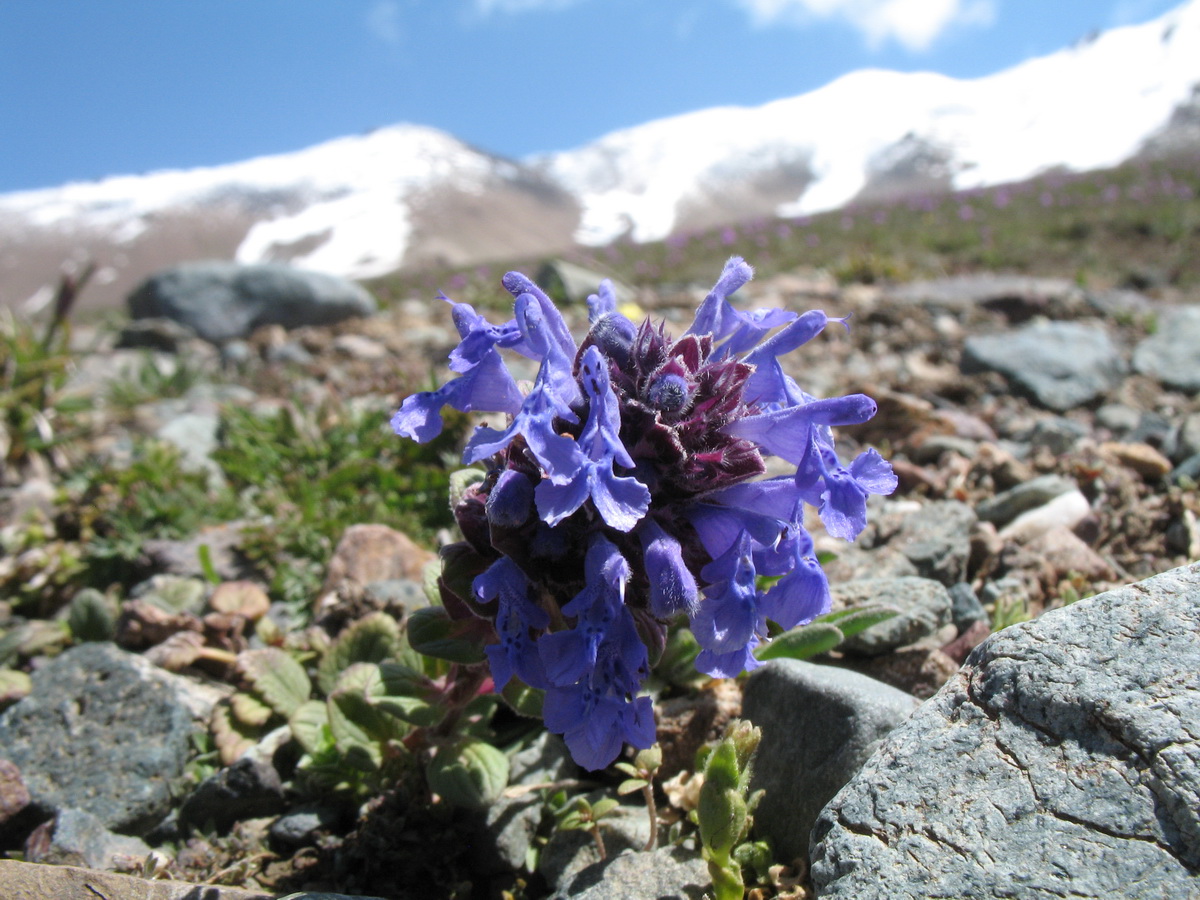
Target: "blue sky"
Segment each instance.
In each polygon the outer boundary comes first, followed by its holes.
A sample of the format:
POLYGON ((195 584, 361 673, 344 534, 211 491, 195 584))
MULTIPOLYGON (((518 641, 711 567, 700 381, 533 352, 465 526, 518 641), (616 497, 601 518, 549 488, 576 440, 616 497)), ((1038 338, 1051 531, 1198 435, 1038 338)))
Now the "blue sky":
POLYGON ((1180 0, 0 0, 0 192, 162 169, 212 165, 289 150, 403 121, 436 126, 482 149, 509 156, 570 149, 619 128, 714 105, 754 105, 812 90, 851 70, 867 67, 937 71, 960 78, 985 75, 1069 44, 1093 30, 1146 21, 1180 4, 1180 0))

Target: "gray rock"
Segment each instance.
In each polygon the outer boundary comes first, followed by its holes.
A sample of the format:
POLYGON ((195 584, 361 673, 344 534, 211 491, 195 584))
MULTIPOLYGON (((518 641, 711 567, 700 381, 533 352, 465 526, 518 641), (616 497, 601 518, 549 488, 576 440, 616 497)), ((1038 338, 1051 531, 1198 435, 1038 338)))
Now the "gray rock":
MULTIPOLYGON (((0 880, 6 900, 42 900, 46 898, 64 899, 109 900, 272 900, 272 895, 257 891, 248 891, 219 885, 198 885, 174 881, 149 881, 136 877, 64 865, 42 865, 0 858, 0 880)), ((343 895, 321 895, 304 893, 289 895, 292 900, 313 900, 339 897, 343 895)), ((358 897, 354 900, 379 900, 379 898, 358 897)))
POLYGON ((886 298, 903 302, 912 302, 951 309, 960 309, 977 305, 1004 306, 1017 304, 1032 308, 1044 306, 1050 302, 1070 300, 1080 296, 1079 288, 1066 279, 1042 278, 1014 275, 981 273, 906 283, 888 291, 886 298))
POLYGON ((1200 564, 1194 564, 1048 613, 992 636, 972 653, 961 671, 888 738, 862 770, 821 813, 813 833, 812 876, 819 898, 890 898, 1166 898, 1197 896, 1200 849, 1200 564))
POLYGON ((742 715, 762 729, 762 739, 753 772, 751 789, 766 791, 755 814, 755 832, 770 837, 777 859, 788 862, 807 854, 810 831, 821 809, 861 768, 883 737, 907 719, 919 705, 915 697, 866 676, 848 670, 793 660, 775 660, 754 671, 746 682, 742 715))
POLYGON ((952 622, 952 598, 944 585, 931 579, 915 577, 860 579, 832 586, 833 609, 842 609, 853 606, 882 603, 900 609, 900 614, 886 621, 876 624, 845 640, 839 648, 853 653, 874 656, 911 644, 931 635, 952 622))
POLYGON ((1023 328, 999 334, 971 337, 965 341, 962 362, 964 372, 998 371, 1043 406, 1058 411, 1066 411, 1087 403, 1118 385, 1125 371, 1124 361, 1102 326, 1080 322, 1038 322, 1023 328))
POLYGON ((312 354, 299 342, 290 340, 280 344, 267 347, 264 354, 266 361, 270 363, 281 364, 307 365, 312 364, 315 360, 312 354))
POLYGON ((0 744, 7 758, 20 768, 34 805, 47 816, 72 807, 96 816, 106 828, 137 834, 153 825, 170 807, 173 782, 182 776, 194 727, 192 714, 205 712, 193 705, 196 696, 182 685, 185 680, 158 669, 142 658, 105 643, 87 643, 68 650, 33 673, 33 692, 0 715, 0 744))
POLYGON ((1047 474, 1023 483, 982 501, 975 509, 976 513, 981 520, 992 523, 1001 528, 1026 511, 1040 507, 1059 496, 1077 489, 1077 484, 1073 479, 1054 474, 1047 474))
POLYGON ((1022 513, 1002 528, 999 532, 1000 537, 1020 543, 1028 543, 1057 528, 1072 529, 1088 516, 1092 508, 1080 490, 1072 490, 1059 495, 1045 504, 1022 513))
POLYGON ((958 501, 945 500, 932 502, 905 517, 898 531, 887 546, 897 548, 913 565, 918 575, 936 580, 948 586, 964 580, 970 551, 969 532, 977 520, 975 512, 967 505, 958 501))
POLYGON ((1061 416, 1040 419, 1035 423, 1028 440, 1031 450, 1045 449, 1056 456, 1067 453, 1074 449, 1082 439, 1091 433, 1084 425, 1061 416))
POLYGON ((707 867, 697 853, 674 847, 664 847, 651 852, 626 852, 602 864, 593 865, 578 873, 552 896, 552 900, 667 900, 701 900, 712 886, 707 867))
POLYGON ((184 540, 150 539, 143 542, 142 551, 153 567, 161 574, 167 574, 193 579, 201 579, 205 574, 200 562, 200 547, 207 546, 209 559, 218 578, 227 581, 246 579, 258 574, 254 567, 238 551, 244 538, 244 522, 229 522, 207 527, 184 540))
POLYGON ((1186 459, 1175 467, 1172 471, 1170 477, 1172 482, 1176 484, 1183 484, 1189 481, 1194 482, 1200 482, 1200 452, 1186 459))
POLYGON ((1093 309, 1109 317, 1147 316, 1154 310, 1154 302, 1144 294, 1137 291, 1126 289, 1113 289, 1101 291, 1088 291, 1085 295, 1086 302, 1093 309))
MULTIPOLYGON (((572 304, 586 305, 588 296, 598 292, 600 282, 609 276, 563 260, 549 260, 543 264, 534 280, 545 291, 557 301, 572 304)), ((620 282, 614 281, 614 291, 620 304, 634 302, 635 296, 633 290, 620 282)))
POLYGON ((1176 464, 1200 453, 1200 413, 1191 413, 1171 428, 1163 448, 1167 456, 1176 464))
MULTIPOLYGON (((488 875, 513 871, 524 866, 544 818, 545 803, 541 792, 534 791, 513 796, 504 796, 479 814, 475 827, 479 836, 479 852, 473 855, 472 864, 476 871, 488 875)), ((549 783, 577 776, 579 771, 564 743, 558 735, 543 731, 527 745, 510 756, 510 789, 549 783)))
POLYGON ((168 318, 144 318, 127 323, 120 331, 115 344, 116 349, 148 349, 168 353, 178 352, 183 346, 196 338, 195 333, 185 326, 168 318))
POLYGON ((62 865, 80 866, 100 870, 112 870, 118 868, 129 868, 131 863, 143 861, 151 851, 150 846, 139 838, 115 834, 107 829, 95 815, 76 809, 63 809, 44 830, 39 828, 27 845, 26 857, 29 862, 62 865))
POLYGON ((284 791, 279 775, 268 762, 244 756, 229 766, 221 769, 201 782, 183 803, 179 813, 180 824, 207 827, 209 823, 223 831, 242 819, 271 816, 280 812, 284 804, 284 791))
MULTIPOLYGON (((537 867, 549 884, 558 887, 568 884, 573 877, 588 867, 601 861, 590 832, 578 830, 555 830, 542 850, 537 867)), ((648 841, 650 830, 648 814, 645 808, 622 805, 601 820, 601 832, 609 859, 626 850, 641 851, 648 841)), ((611 796, 611 792, 595 791, 586 796, 592 805, 607 796, 611 796)))
POLYGON ((184 324, 206 340, 218 343, 247 336, 257 327, 271 323, 291 328, 307 325, 328 325, 353 317, 375 313, 375 301, 359 284, 328 274, 304 271, 278 264, 241 265, 233 262, 211 261, 184 264, 153 275, 131 293, 128 299, 131 318, 165 317, 184 324))
POLYGON ((1138 372, 1156 378, 1167 386, 1191 393, 1200 392, 1200 306, 1191 305, 1166 309, 1161 314, 1156 333, 1139 343, 1133 353, 1133 365, 1138 372))
POLYGON ((961 633, 966 631, 975 623, 981 621, 990 623, 990 618, 971 585, 964 582, 950 586, 949 592, 952 602, 952 620, 961 633))
POLYGON ((322 830, 335 828, 343 819, 341 811, 332 807, 315 804, 309 804, 296 808, 281 816, 270 825, 269 834, 273 841, 288 847, 297 847, 310 845, 315 842, 317 833, 322 830))

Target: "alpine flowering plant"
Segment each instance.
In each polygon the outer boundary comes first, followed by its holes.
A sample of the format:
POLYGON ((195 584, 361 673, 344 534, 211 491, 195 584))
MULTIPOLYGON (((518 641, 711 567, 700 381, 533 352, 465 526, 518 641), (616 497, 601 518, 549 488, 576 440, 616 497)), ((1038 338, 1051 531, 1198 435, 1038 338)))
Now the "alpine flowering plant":
POLYGON ((563 736, 576 761, 590 770, 606 767, 626 743, 644 749, 656 740, 652 704, 640 689, 665 644, 669 625, 686 618, 701 649, 695 666, 713 677, 731 677, 760 664, 753 653, 768 637, 768 619, 787 630, 830 610, 830 590, 803 522, 806 503, 816 508, 828 533, 852 541, 865 526, 867 495, 892 493, 897 482, 889 464, 872 448, 843 465, 835 452, 831 427, 861 423, 875 414, 876 404, 863 394, 816 400, 784 372, 779 358, 815 337, 833 320, 818 309, 800 315, 781 309, 737 310, 728 298, 753 276, 751 267, 738 257, 730 259, 685 332, 676 339, 648 320, 637 325, 619 311, 612 285, 606 279, 589 299, 589 332, 578 346, 551 298, 520 273, 504 275, 503 286, 515 297, 514 318, 495 326, 467 304, 448 300, 461 341, 449 357, 455 377, 437 390, 409 395, 390 423, 399 435, 424 442, 440 433, 442 407, 509 414, 504 430, 478 426, 465 449, 464 462, 484 466, 487 475, 464 491, 453 509, 465 541, 443 549, 442 599, 451 618, 487 621, 495 631, 485 650, 496 691, 516 679, 544 692, 543 717, 547 728, 563 736), (504 349, 539 362, 536 380, 523 392, 500 356, 504 349), (795 466, 794 474, 764 478, 768 454, 795 466))

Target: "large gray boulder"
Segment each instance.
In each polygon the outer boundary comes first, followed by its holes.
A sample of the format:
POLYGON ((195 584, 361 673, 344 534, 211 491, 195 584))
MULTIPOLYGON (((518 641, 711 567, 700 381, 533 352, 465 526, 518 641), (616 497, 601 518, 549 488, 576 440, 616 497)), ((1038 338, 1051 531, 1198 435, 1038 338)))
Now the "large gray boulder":
POLYGON ((1061 412, 1083 405, 1101 396, 1119 384, 1126 370, 1124 359, 1101 325, 1084 322, 1056 321, 1036 323, 1007 332, 968 338, 963 346, 962 367, 965 373, 998 371, 1042 406, 1061 412))
POLYGON ((1166 385, 1191 393, 1200 392, 1200 305, 1175 307, 1164 311, 1155 333, 1141 342, 1134 351, 1133 363, 1136 371, 1156 378, 1166 385))
POLYGON ((376 307, 374 299, 362 286, 338 276, 295 269, 281 264, 245 265, 223 261, 186 263, 153 275, 132 292, 127 300, 132 318, 169 318, 189 327, 200 336, 216 344, 247 336, 260 325, 277 324, 290 328, 308 325, 331 325, 349 318, 374 314, 376 307))
POLYGON ((913 696, 869 677, 843 669, 788 659, 774 661, 751 673, 744 690, 743 716, 762 730, 762 739, 753 772, 751 789, 765 791, 755 815, 755 832, 771 839, 777 859, 790 862, 807 854, 809 833, 822 807, 856 774, 883 738, 908 718, 919 705, 913 696))
POLYGON ((1166 898, 1200 896, 1200 564, 1193 564, 1043 615, 994 635, 971 654, 960 673, 887 738, 863 769, 824 809, 813 831, 812 876, 819 898, 1166 898))
POLYGON ((197 728, 194 718, 206 718, 212 707, 212 698, 194 690, 186 679, 161 671, 143 658, 106 643, 86 643, 67 651, 33 672, 32 693, 0 715, 0 753, 19 767, 35 808, 46 816, 74 809, 93 815, 105 828, 125 833, 144 833, 167 813, 190 752, 190 737, 197 728))

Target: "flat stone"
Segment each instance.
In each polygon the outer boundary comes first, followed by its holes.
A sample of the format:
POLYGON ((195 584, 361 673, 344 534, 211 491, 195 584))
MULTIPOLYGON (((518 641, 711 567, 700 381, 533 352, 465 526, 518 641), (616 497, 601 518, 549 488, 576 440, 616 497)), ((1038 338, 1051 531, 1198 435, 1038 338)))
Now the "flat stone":
POLYGON ((712 887, 706 864, 697 853, 676 847, 663 847, 651 852, 625 852, 605 863, 591 866, 578 873, 552 896, 551 900, 656 900, 701 900, 712 887))
POLYGON ((823 810, 813 831, 812 877, 821 900, 907 898, 1167 898, 1196 896, 1200 853, 1200 564, 1193 564, 1047 613, 992 636, 972 653, 960 673, 888 737, 854 779, 823 810))
POLYGON ((1170 460, 1155 448, 1147 444, 1139 442, 1103 442, 1098 449, 1101 454, 1114 460, 1121 465, 1133 471, 1148 481, 1161 478, 1171 471, 1172 465, 1170 460))
POLYGON ((968 338, 964 344, 962 367, 967 374, 988 371, 999 372, 1041 405, 1060 412, 1070 410, 1096 399, 1118 385, 1125 371, 1123 359, 1102 326, 1081 322, 1037 322, 1009 332, 968 338))
POLYGON ((821 809, 859 770, 884 736, 908 718, 919 704, 913 696, 853 671, 795 660, 775 660, 752 672, 746 683, 743 716, 762 729, 762 739, 754 767, 751 788, 766 791, 755 814, 755 833, 770 837, 778 860, 788 862, 806 855, 810 831, 821 809))
POLYGON ((1020 543, 1027 543, 1054 529, 1063 528, 1071 529, 1081 522, 1091 511, 1090 504, 1080 490, 1073 490, 1058 496, 1041 506, 1024 512, 999 531, 1000 537, 1020 543))
POLYGON ((373 582, 397 579, 404 579, 421 582, 426 562, 434 558, 434 554, 416 544, 404 534, 387 526, 378 524, 359 524, 347 529, 338 544, 328 566, 328 573, 323 593, 338 589, 344 582, 350 582, 360 591, 373 582))
MULTIPOLYGON (((579 830, 555 830, 541 852, 537 868, 551 886, 559 887, 569 884, 574 876, 596 863, 600 862, 599 854, 590 832, 579 830)), ((647 842, 650 832, 648 813, 644 807, 621 805, 601 820, 601 833, 609 859, 626 850, 641 851, 647 842)), ((592 805, 607 796, 612 796, 610 792, 594 791, 586 796, 592 805)))
POLYGON ((250 757, 243 757, 231 765, 221 769, 201 782, 184 802, 179 812, 180 824, 206 827, 210 824, 223 831, 242 819, 265 817, 279 813, 284 805, 284 791, 279 775, 269 763, 250 757))
POLYGON ((931 579, 916 577, 866 578, 833 585, 831 589, 834 610, 870 604, 884 604, 897 608, 900 614, 848 638, 838 647, 852 653, 874 656, 908 645, 935 634, 944 626, 952 622, 953 601, 945 586, 931 579))
MULTIPOLYGON (((109 900, 272 900, 271 894, 215 885, 196 885, 173 881, 150 880, 66 865, 45 865, 0 858, 0 880, 6 900, 45 900, 49 898, 91 898, 109 900)), ((302 900, 316 895, 292 895, 293 900, 302 900)), ((379 900, 379 898, 358 898, 358 900, 379 900)))
POLYGON ((1069 280, 990 273, 981 273, 912 282, 887 290, 887 299, 957 309, 978 305, 1000 305, 1014 302, 1033 307, 1043 306, 1052 300, 1063 300, 1080 295, 1079 288, 1069 280))
POLYGON ((110 832, 94 815, 75 809, 67 809, 59 812, 53 821, 36 830, 26 846, 26 858, 28 862, 79 866, 99 870, 128 869, 133 864, 142 862, 151 852, 150 845, 138 838, 110 832))
POLYGON ((351 317, 372 315, 377 307, 372 296, 356 283, 336 276, 296 269, 282 264, 242 265, 234 262, 210 261, 183 264, 153 275, 131 293, 128 302, 131 318, 163 317, 182 323, 210 342, 217 343, 245 337, 262 325, 278 324, 290 329, 305 325, 329 325, 351 317))
POLYGON ((1039 507, 1061 495, 1078 489, 1078 485, 1073 479, 1054 474, 1047 474, 1035 478, 986 499, 977 505, 975 509, 979 519, 993 523, 998 527, 1003 527, 1022 513, 1039 507))
POLYGON ((1187 459, 1200 453, 1200 412, 1189 414, 1170 429, 1163 449, 1174 463, 1180 463, 1187 459))
POLYGON ((94 642, 73 647, 34 672, 32 693, 0 715, 0 744, 7 758, 19 767, 35 808, 47 816, 73 807, 96 816, 106 828, 132 833, 150 828, 171 806, 173 783, 181 776, 190 751, 190 737, 194 730, 193 711, 204 714, 198 695, 185 686, 185 680, 156 668, 146 660, 105 643, 94 642))
POLYGON ((1139 343, 1133 353, 1133 365, 1138 372, 1156 378, 1167 386, 1191 393, 1200 392, 1200 307, 1192 305, 1164 309, 1159 316, 1157 332, 1139 343))
POLYGON ((898 532, 887 545, 901 551, 914 566, 918 575, 936 580, 948 586, 964 580, 970 551, 970 530, 977 520, 975 512, 967 505, 958 501, 946 500, 932 502, 905 517, 898 532))

